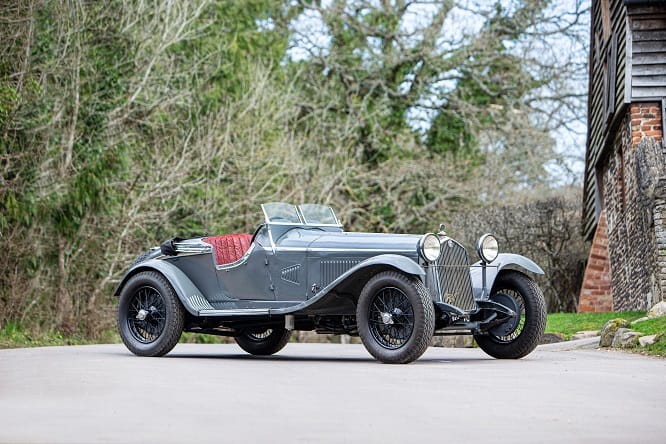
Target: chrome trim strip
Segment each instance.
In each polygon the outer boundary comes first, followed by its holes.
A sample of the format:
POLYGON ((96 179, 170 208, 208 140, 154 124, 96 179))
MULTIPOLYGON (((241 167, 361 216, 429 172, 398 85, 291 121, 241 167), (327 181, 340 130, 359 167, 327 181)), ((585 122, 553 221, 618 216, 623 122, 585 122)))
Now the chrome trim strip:
MULTIPOLYGON (((276 246, 274 241, 270 227, 271 226, 267 226, 267 230, 269 238, 270 244, 271 242, 271 248, 267 251, 272 251, 273 254, 275 254, 276 250, 276 246)), ((267 250, 264 246, 264 250, 266 251, 267 250)))
POLYGON ((274 250, 266 247, 262 247, 268 251, 283 251, 287 252, 292 251, 324 252, 346 252, 352 254, 359 252, 364 253, 375 253, 398 254, 409 252, 413 252, 413 249, 406 249, 402 250, 381 248, 375 249, 340 248, 316 248, 294 247, 276 247, 274 250))
POLYGON ((247 251, 241 258, 234 262, 228 264, 218 265, 216 263, 216 270, 229 270, 244 264, 246 262, 250 255, 253 251, 255 247, 255 243, 252 243, 247 251))
POLYGON ((212 249, 212 245, 203 243, 199 245, 188 242, 175 242, 173 245, 176 252, 180 253, 184 253, 201 254, 210 252, 212 249))
POLYGON ((211 310, 198 310, 199 316, 242 316, 263 315, 267 315, 270 313, 270 309, 240 309, 220 310, 215 309, 211 310))

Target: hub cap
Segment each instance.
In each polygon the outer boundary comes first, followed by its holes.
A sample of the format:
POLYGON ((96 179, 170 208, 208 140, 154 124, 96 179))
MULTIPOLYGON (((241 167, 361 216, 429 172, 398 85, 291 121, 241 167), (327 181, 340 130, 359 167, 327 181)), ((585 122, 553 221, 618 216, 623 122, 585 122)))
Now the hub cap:
POLYGON ((492 295, 491 299, 495 302, 499 303, 512 310, 516 313, 516 316, 497 326, 488 331, 500 342, 510 342, 517 338, 521 333, 524 327, 525 321, 525 310, 523 298, 520 294, 514 290, 505 289, 492 295))

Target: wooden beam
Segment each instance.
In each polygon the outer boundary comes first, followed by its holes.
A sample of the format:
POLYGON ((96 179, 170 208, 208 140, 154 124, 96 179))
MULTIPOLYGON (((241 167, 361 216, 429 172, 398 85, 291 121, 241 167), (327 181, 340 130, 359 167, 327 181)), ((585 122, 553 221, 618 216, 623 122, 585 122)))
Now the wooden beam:
POLYGON ((647 87, 632 87, 632 99, 646 99, 653 98, 658 100, 659 99, 666 96, 666 85, 662 86, 656 87, 655 86, 647 87))
POLYGON ((666 53, 666 46, 664 42, 660 41, 640 41, 642 42, 637 42, 633 44, 632 51, 634 53, 666 53))
POLYGON ((666 41, 666 30, 647 30, 643 31, 633 31, 633 41, 666 41))
POLYGON ((630 28, 631 24, 631 20, 628 16, 625 20, 625 35, 626 49, 625 55, 626 59, 625 66, 625 78, 624 103, 627 104, 631 103, 631 91, 632 71, 633 63, 632 58, 633 48, 634 44, 632 38, 632 32, 630 28))
POLYGON ((649 65, 637 65, 632 63, 633 76, 642 76, 659 75, 666 74, 666 63, 655 64, 649 65))

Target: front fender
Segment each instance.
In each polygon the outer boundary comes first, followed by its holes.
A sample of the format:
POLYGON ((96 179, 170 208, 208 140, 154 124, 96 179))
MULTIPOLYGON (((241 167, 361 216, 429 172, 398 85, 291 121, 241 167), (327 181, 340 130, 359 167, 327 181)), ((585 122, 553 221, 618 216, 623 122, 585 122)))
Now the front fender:
MULTIPOLYGON (((128 280, 133 276, 143 271, 155 271, 161 273, 169 282, 174 289, 178 297, 185 308, 192 315, 198 315, 198 309, 192 306, 189 297, 196 301, 203 300, 202 293, 183 271, 174 265, 164 260, 149 259, 130 268, 116 289, 114 295, 119 296, 122 289, 128 280)), ((204 309, 209 307, 200 307, 204 309)))
MULTIPOLYGON (((534 262, 528 258, 517 254, 505 253, 501 253, 495 260, 486 266, 486 287, 488 290, 485 295, 485 300, 489 295, 495 280, 499 273, 504 269, 514 269, 520 271, 526 271, 538 274, 544 274, 544 271, 534 262)), ((483 286, 482 265, 480 261, 472 265, 470 272, 471 276, 474 295, 475 300, 483 300, 483 286)))
MULTIPOLYGON (((407 257, 395 254, 383 254, 364 260, 341 275, 325 287, 317 292, 312 298, 283 312, 299 312, 305 314, 355 314, 355 300, 340 295, 352 295, 356 299, 367 281, 377 273, 387 270, 396 270, 413 276, 417 276, 422 280, 425 276, 425 272, 421 266, 413 260, 407 257)), ((271 313, 278 313, 280 310, 272 310, 271 313)))
POLYGON ((363 279, 359 279, 362 275, 369 274, 373 275, 377 272, 389 269, 395 269, 404 273, 417 276, 421 278, 425 277, 425 272, 421 266, 413 260, 407 257, 395 254, 384 254, 375 256, 363 261, 351 268, 318 292, 312 299, 325 294, 334 289, 342 286, 349 287, 349 285, 343 285, 347 283, 358 288, 358 283, 362 282, 361 288, 365 283, 363 279))

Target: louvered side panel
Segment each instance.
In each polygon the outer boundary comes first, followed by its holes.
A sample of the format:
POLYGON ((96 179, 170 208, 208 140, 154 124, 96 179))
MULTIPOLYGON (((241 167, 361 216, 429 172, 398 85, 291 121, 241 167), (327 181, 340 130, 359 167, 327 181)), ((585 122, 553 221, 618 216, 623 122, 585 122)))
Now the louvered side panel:
POLYGON ((358 259, 336 259, 334 260, 322 260, 320 271, 321 272, 322 288, 328 285, 344 273, 360 262, 358 259))
POLYGON ((295 265, 291 266, 281 269, 281 279, 287 282, 295 284, 300 284, 299 277, 299 271, 301 267, 299 263, 295 265))

